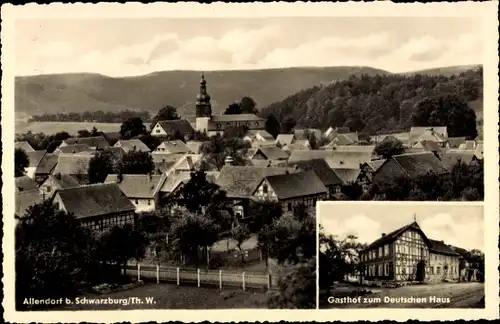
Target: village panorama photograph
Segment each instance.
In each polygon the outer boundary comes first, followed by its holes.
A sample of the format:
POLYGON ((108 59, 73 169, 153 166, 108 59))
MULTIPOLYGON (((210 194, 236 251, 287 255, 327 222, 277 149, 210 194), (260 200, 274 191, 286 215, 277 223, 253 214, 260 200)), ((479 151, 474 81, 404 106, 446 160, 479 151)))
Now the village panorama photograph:
MULTIPOLYGON (((483 84, 481 20, 465 17, 401 17, 328 17, 258 18, 16 19, 15 24, 15 210, 16 306, 18 310, 219 309, 223 308, 316 309, 317 202, 354 200, 482 201, 484 197, 483 172, 483 84)), ((384 232, 414 222, 406 214, 397 216, 404 223, 384 223, 384 232)), ((480 281, 455 285, 461 290, 481 286, 480 281)), ((426 216, 417 212, 417 222, 423 222, 426 216)), ((446 241, 461 248, 476 248, 446 241)))
POLYGON ((391 203, 371 203, 359 204, 346 202, 342 203, 324 203, 318 208, 319 234, 319 280, 320 308, 485 308, 485 281, 484 226, 483 205, 479 203, 425 203, 413 202, 391 203))

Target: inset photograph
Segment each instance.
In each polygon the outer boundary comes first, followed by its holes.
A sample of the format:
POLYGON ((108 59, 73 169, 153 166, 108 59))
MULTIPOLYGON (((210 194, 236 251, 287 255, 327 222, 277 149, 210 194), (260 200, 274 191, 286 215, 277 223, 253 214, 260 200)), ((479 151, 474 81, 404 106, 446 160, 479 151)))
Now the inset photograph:
POLYGON ((485 267, 483 205, 475 203, 386 202, 376 203, 323 202, 318 208, 319 236, 319 307, 323 309, 330 308, 485 308, 484 271, 485 267))

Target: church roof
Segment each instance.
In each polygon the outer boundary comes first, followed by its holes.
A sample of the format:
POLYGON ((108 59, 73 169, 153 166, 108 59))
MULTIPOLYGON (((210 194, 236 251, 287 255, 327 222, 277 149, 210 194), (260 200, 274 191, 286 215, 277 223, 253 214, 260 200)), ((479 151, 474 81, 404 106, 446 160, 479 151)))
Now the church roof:
POLYGON ((264 119, 254 114, 236 114, 232 115, 212 115, 212 121, 217 123, 218 122, 228 122, 237 121, 241 122, 250 121, 264 121, 264 119))

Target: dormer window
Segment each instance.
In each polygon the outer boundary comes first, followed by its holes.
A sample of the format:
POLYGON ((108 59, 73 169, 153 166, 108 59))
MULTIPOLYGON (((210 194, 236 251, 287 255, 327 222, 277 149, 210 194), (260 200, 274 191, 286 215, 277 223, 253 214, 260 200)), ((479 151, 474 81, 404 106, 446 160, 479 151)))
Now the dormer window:
POLYGON ((263 193, 266 194, 268 193, 268 188, 267 184, 264 184, 263 187, 263 193))

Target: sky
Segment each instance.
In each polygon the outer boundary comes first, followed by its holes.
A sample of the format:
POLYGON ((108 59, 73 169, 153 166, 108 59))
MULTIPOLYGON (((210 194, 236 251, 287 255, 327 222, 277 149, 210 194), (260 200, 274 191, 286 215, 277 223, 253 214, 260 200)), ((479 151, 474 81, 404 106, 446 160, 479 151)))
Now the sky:
POLYGON ((293 18, 281 17, 276 18, 191 18, 91 19, 16 19, 15 27, 16 75, 92 72, 116 77, 142 75, 163 70, 217 70, 258 69, 315 66, 369 66, 393 72, 404 72, 444 66, 482 64, 482 24, 479 18, 465 17, 305 17, 293 18))
POLYGON ((388 204, 334 204, 322 205, 319 210, 319 222, 324 228, 325 233, 334 235, 343 240, 348 235, 356 235, 361 243, 371 243, 380 237, 383 232, 387 234, 397 229, 413 222, 415 214, 417 222, 428 238, 443 241, 448 244, 467 249, 478 249, 484 252, 483 206, 475 204, 465 204, 461 203, 453 204, 398 203, 388 204))

